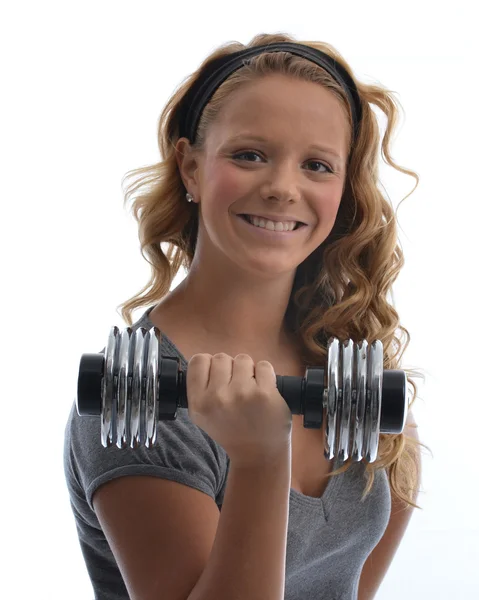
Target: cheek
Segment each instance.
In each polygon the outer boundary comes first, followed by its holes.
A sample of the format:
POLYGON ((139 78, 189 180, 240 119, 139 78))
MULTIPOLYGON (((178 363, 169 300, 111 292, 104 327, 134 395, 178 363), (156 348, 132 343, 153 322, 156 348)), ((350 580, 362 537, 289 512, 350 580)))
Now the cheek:
POLYGON ((237 168, 227 164, 224 164, 219 167, 211 169, 207 175, 206 181, 208 193, 214 201, 229 204, 243 197, 247 197, 251 187, 251 184, 248 185, 246 178, 239 173, 237 168))
POLYGON ((331 199, 333 200, 325 206, 324 210, 325 220, 332 226, 336 220, 340 204, 340 200, 331 199))
POLYGON ((330 188, 322 190, 320 195, 317 195, 312 202, 313 209, 316 213, 319 219, 324 223, 333 225, 337 217, 337 216, 341 202, 341 193, 339 189, 330 188))
POLYGON ((318 239, 324 240, 329 236, 335 225, 337 218, 341 199, 333 195, 322 197, 320 202, 316 203, 316 216, 319 220, 316 226, 314 237, 318 236, 318 239))

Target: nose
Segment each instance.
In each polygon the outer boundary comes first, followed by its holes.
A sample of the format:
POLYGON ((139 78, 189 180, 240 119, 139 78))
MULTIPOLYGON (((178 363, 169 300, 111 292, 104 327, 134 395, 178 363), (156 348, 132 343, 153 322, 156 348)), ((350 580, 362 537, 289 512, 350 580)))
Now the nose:
POLYGON ((283 160, 283 163, 272 169, 267 176, 269 180, 263 185, 262 197, 266 199, 274 199, 282 201, 298 200, 300 196, 299 193, 299 184, 298 179, 300 175, 300 167, 291 163, 287 164, 283 160))

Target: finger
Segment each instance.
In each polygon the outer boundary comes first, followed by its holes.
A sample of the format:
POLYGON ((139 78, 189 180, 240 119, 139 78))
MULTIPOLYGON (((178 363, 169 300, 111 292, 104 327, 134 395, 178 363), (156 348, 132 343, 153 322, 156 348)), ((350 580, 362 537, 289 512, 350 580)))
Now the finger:
POLYGON ((232 376, 231 381, 237 382, 242 381, 247 384, 255 377, 255 365, 252 357, 245 353, 241 353, 236 355, 233 361, 232 370, 232 376))
POLYGON ((258 386, 277 387, 276 376, 274 368, 272 364, 269 361, 263 360, 257 362, 255 368, 255 379, 258 386))
POLYGON ((211 364, 209 376, 208 387, 214 389, 228 385, 231 379, 232 365, 233 361, 232 357, 225 353, 217 353, 211 357, 211 364))
POLYGON ((211 356, 210 354, 203 353, 201 354, 196 354, 191 357, 188 363, 186 377, 187 393, 188 395, 188 390, 196 390, 203 391, 207 389, 210 374, 211 356))

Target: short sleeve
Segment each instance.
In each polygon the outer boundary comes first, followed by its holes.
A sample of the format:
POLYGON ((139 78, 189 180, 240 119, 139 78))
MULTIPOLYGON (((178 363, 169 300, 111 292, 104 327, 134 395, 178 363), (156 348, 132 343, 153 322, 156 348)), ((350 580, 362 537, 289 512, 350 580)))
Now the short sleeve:
POLYGON ((92 497, 97 488, 104 483, 116 478, 129 475, 148 475, 171 480, 197 489, 213 498, 219 506, 223 503, 224 489, 229 460, 225 450, 219 445, 204 431, 193 423, 189 417, 187 408, 177 408, 177 419, 170 421, 158 421, 156 445, 151 448, 141 445, 137 448, 121 449, 114 445, 106 449, 101 443, 101 431, 100 416, 79 416, 74 403, 69 417, 66 429, 66 447, 69 447, 70 472, 75 477, 77 485, 83 490, 87 504, 93 512, 92 497))

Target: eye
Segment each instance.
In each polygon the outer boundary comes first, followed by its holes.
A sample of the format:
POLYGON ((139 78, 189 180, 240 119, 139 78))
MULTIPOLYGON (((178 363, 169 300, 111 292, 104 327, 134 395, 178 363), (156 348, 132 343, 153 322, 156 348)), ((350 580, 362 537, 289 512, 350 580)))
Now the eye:
MULTIPOLYGON (((232 156, 233 159, 236 159, 242 156, 251 155, 260 156, 257 152, 253 151, 242 151, 244 152, 237 153, 232 156)), ((332 173, 334 172, 327 164, 320 161, 310 160, 312 161, 307 161, 311 164, 318 164, 323 166, 326 170, 326 172, 332 173)), ((319 172, 321 171, 315 170, 312 171, 315 172, 319 172)))

